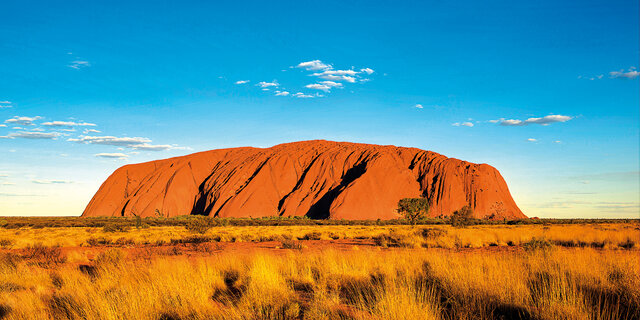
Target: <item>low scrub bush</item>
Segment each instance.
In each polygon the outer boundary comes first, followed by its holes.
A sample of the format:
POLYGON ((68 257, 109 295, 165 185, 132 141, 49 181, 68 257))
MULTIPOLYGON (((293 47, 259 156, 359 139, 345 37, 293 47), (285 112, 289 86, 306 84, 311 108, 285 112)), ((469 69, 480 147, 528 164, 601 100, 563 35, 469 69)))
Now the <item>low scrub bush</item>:
POLYGON ((398 247, 415 248, 420 246, 421 242, 413 236, 400 234, 393 232, 388 233, 373 237, 374 243, 378 246, 385 248, 392 247, 398 247))
POLYGON ((422 237, 428 240, 434 240, 446 235, 447 235, 447 231, 443 229, 435 228, 425 228, 420 231, 422 237))
POLYGON ((34 244, 34 245, 27 247, 24 251, 23 257, 33 263, 39 266, 44 267, 51 267, 66 262, 66 256, 62 252, 62 251, 58 246, 52 247, 48 247, 41 244, 34 244))
POLYGON ((323 235, 319 232, 311 232, 306 234, 302 237, 297 239, 302 240, 320 240, 322 236, 323 235))
POLYGON ((96 238, 92 237, 86 240, 86 245, 93 247, 98 246, 104 246, 113 244, 113 241, 104 237, 98 237, 96 238))
POLYGON ((0 247, 4 249, 9 249, 13 246, 14 242, 13 240, 9 239, 0 239, 0 247))
POLYGON ((286 240, 282 241, 282 248, 285 249, 295 249, 300 250, 304 248, 304 246, 300 241, 290 240, 286 240))
POLYGON ((535 238, 535 237, 530 240, 521 244, 525 250, 538 250, 542 249, 542 250, 551 248, 553 245, 550 241, 544 238, 535 238))
POLYGON ((111 233, 112 232, 126 232, 130 230, 130 226, 128 225, 118 224, 112 223, 114 224, 107 224, 103 227, 103 231, 111 233))
POLYGON ((626 249, 633 249, 635 246, 636 245, 635 241, 630 238, 627 238, 626 241, 619 243, 619 247, 626 249))
POLYGON ((194 218, 190 220, 189 220, 185 226, 186 230, 192 233, 203 234, 204 234, 210 229, 214 226, 214 222, 212 219, 208 218, 194 218))

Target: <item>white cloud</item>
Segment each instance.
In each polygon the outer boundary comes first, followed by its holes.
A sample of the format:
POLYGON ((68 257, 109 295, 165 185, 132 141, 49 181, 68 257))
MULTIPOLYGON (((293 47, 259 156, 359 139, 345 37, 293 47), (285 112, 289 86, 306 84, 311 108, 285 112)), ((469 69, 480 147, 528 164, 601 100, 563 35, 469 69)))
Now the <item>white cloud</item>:
POLYGON ((342 83, 338 83, 333 81, 321 81, 320 83, 327 86, 332 87, 343 87, 343 85, 342 83))
POLYGON ((10 101, 0 101, 0 109, 3 108, 11 108, 12 106, 10 101))
POLYGON ((466 122, 458 123, 459 122, 451 124, 454 126, 458 126, 473 127, 474 125, 474 124, 470 122, 466 122))
POLYGON ((317 84, 310 84, 305 86, 306 88, 318 90, 322 90, 326 92, 329 92, 331 88, 331 87, 324 85, 316 83, 317 84))
POLYGON ((423 109, 423 105, 421 104, 417 104, 413 107, 420 109, 423 109))
POLYGON ((362 68, 364 69, 360 69, 360 71, 366 73, 366 74, 370 74, 374 73, 374 70, 370 68, 362 68))
POLYGON ((71 68, 75 69, 79 69, 91 66, 91 65, 88 61, 78 60, 74 60, 76 61, 72 61, 68 66, 71 68))
POLYGON ((62 180, 49 180, 35 179, 31 182, 38 184, 66 184, 73 183, 72 181, 62 180))
POLYGON ((561 115, 549 115, 544 117, 538 118, 529 118, 525 120, 511 119, 489 120, 493 123, 498 123, 503 126, 523 126, 531 124, 539 124, 544 126, 549 125, 553 123, 564 122, 571 120, 573 117, 561 115))
POLYGON ((276 92, 275 96, 288 96, 290 93, 287 91, 274 91, 276 92))
POLYGON ((42 119, 43 118, 39 116, 33 117, 28 117, 14 116, 13 118, 6 120, 5 119, 5 123, 15 124, 24 125, 33 125, 33 122, 37 120, 42 119))
POLYGON ((6 101, 0 101, 0 104, 11 104, 11 101, 10 101, 4 100, 6 101))
POLYGON ((552 141, 555 143, 560 144, 563 142, 559 140, 555 140, 557 141, 552 141))
POLYGON ((301 68, 311 71, 319 70, 323 70, 332 68, 332 66, 324 63, 320 60, 314 60, 310 61, 304 62, 298 64, 296 67, 301 68))
POLYGON ((68 141, 93 144, 111 145, 116 146, 123 146, 128 147, 134 145, 138 145, 151 142, 151 140, 147 138, 137 137, 120 137, 122 138, 111 136, 80 136, 79 139, 68 139, 68 141))
POLYGON ((340 87, 344 86, 340 83, 339 83, 332 81, 321 81, 321 82, 313 84, 306 85, 305 87, 311 89, 322 90, 326 92, 329 92, 332 88, 336 87, 340 87))
POLYGON ((51 121, 53 122, 48 122, 42 123, 43 126, 56 127, 66 127, 85 126, 96 126, 96 124, 83 122, 63 121, 51 121))
POLYGON ((259 86, 263 88, 274 87, 278 87, 279 85, 275 79, 273 82, 265 82, 263 81, 258 83, 257 86, 259 86))
POLYGON ((100 133, 101 131, 93 129, 85 129, 84 131, 83 129, 83 134, 92 133, 100 133))
POLYGON ((349 82, 350 83, 354 83, 356 82, 356 78, 351 76, 339 75, 335 75, 322 73, 318 73, 316 74, 312 74, 326 80, 343 81, 349 82))
POLYGON ((94 155, 97 157, 113 159, 127 159, 129 156, 123 153, 99 153, 94 155))
POLYGON ((316 94, 314 95, 305 94, 301 92, 298 92, 292 95, 297 98, 308 98, 323 97, 323 95, 316 94))
POLYGON ((239 85, 241 84, 245 84, 250 82, 250 80, 241 80, 237 81, 234 83, 239 85))
POLYGON ((129 147, 136 150, 153 151, 160 151, 174 149, 178 149, 178 148, 171 145, 153 145, 146 143, 130 146, 129 147))
POLYGON ((609 73, 610 78, 627 79, 633 79, 637 78, 640 74, 636 69, 635 67, 631 67, 628 71, 625 72, 624 70, 617 71, 613 71, 609 73))
POLYGON ((44 132, 24 131, 23 131, 15 133, 11 133, 7 136, 5 137, 10 138, 15 138, 36 139, 55 139, 62 135, 61 134, 56 132, 44 132))
POLYGON ((8 127, 4 124, 0 124, 0 127, 8 127))
POLYGON ((537 139, 531 138, 529 138, 525 141, 532 142, 537 142, 537 139))
POLYGON ((103 136, 80 136, 78 139, 74 138, 68 139, 68 141, 91 144, 107 145, 125 147, 138 150, 153 151, 158 151, 174 149, 185 149, 185 148, 172 145, 154 145, 150 144, 151 140, 147 138, 139 137, 125 137, 103 136))

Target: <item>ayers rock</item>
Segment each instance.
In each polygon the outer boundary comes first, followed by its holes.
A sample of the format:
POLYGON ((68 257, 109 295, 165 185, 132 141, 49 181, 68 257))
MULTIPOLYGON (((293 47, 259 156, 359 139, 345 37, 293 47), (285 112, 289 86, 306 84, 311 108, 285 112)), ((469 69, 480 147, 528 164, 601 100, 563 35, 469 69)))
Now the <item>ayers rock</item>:
POLYGON ((465 205, 471 205, 477 218, 511 219, 526 218, 514 201, 503 178, 496 169, 486 164, 475 164, 447 157, 433 152, 412 148, 317 140, 282 144, 267 148, 246 147, 214 150, 173 158, 123 166, 115 171, 102 185, 81 216, 173 216, 193 214, 224 217, 306 216, 319 219, 391 219, 400 217, 395 210, 399 199, 409 197, 426 197, 431 205, 429 216, 448 216, 465 205))

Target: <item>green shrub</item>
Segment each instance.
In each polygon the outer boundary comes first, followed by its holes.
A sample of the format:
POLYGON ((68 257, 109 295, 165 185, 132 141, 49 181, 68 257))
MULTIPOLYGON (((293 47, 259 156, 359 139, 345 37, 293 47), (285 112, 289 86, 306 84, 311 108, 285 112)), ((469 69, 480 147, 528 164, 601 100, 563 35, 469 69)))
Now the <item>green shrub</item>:
POLYGON ((105 232, 125 232, 129 231, 130 227, 129 225, 125 225, 112 223, 113 224, 108 224, 104 225, 103 230, 105 232))
POLYGON ((538 250, 542 249, 542 250, 551 248, 553 245, 550 241, 544 238, 535 238, 535 237, 530 240, 521 244, 525 250, 538 250))
POLYGON ((473 209, 469 206, 468 205, 463 207, 459 210, 455 211, 450 218, 450 222, 452 226, 457 227, 465 227, 471 224, 473 217, 473 209))
POLYGON ((399 200, 398 205, 397 211, 407 219, 411 225, 415 225, 418 220, 426 216, 428 212, 429 208, 429 204, 427 198, 404 198, 399 200))
POLYGON ((185 227, 189 232, 193 233, 204 234, 215 225, 212 219, 208 218, 195 218, 190 220, 189 220, 185 226, 185 227))
POLYGON ((437 239, 447 234, 447 231, 443 229, 435 228, 423 228, 421 232, 422 237, 428 240, 432 240, 437 239))

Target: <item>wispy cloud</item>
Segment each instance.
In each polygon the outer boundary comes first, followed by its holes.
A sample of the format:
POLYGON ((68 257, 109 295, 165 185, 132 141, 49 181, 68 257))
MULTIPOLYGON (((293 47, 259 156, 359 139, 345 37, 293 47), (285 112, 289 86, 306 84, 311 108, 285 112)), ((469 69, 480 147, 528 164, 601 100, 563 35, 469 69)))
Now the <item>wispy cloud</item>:
POLYGON ((54 127, 67 127, 86 126, 96 126, 96 124, 83 122, 63 121, 53 121, 51 122, 46 122, 42 123, 43 126, 54 127))
POLYGON ((121 153, 99 153, 94 155, 97 157, 112 159, 127 159, 129 156, 127 154, 121 153))
POLYGON ((3 108, 11 108, 12 106, 11 102, 9 101, 0 101, 0 109, 3 108))
POLYGON ((573 117, 569 116, 559 115, 548 115, 548 116, 537 118, 529 118, 525 120, 511 119, 506 119, 502 118, 498 120, 489 120, 489 122, 494 123, 498 123, 503 126, 523 126, 533 124, 537 124, 545 126, 549 125, 553 123, 564 122, 571 120, 573 117))
POLYGON ((310 98, 323 97, 323 95, 316 94, 314 95, 307 94, 300 92, 298 92, 292 95, 293 96, 297 98, 310 98))
POLYGON ((610 78, 625 79, 633 79, 637 78, 640 74, 636 69, 635 67, 631 67, 626 71, 622 70, 618 71, 613 71, 609 73, 610 78))
POLYGON ((529 138, 525 141, 532 142, 537 142, 538 140, 534 138, 529 138))
POLYGON ((35 179, 31 182, 38 184, 66 184, 73 183, 72 181, 64 180, 49 180, 35 179))
POLYGON ((186 148, 173 145, 154 145, 149 143, 153 142, 150 139, 141 137, 126 137, 104 136, 81 136, 78 138, 71 138, 67 141, 90 144, 107 145, 125 147, 138 150, 151 151, 159 151, 175 149, 186 149, 186 148))
POLYGON ((14 116, 13 118, 6 120, 5 119, 5 123, 21 125, 33 125, 34 123, 33 124, 34 121, 42 119, 42 117, 38 116, 32 117, 18 116, 14 116))
POLYGON ((600 79, 601 79, 605 76, 602 74, 595 76, 578 76, 578 79, 585 79, 593 81, 593 80, 600 79))
POLYGON ((423 109, 423 105, 421 104, 416 104, 414 107, 414 108, 423 109))
POLYGON ((362 75, 370 75, 375 72, 372 68, 366 67, 358 70, 350 69, 334 69, 332 64, 322 62, 321 60, 313 60, 311 61, 303 62, 297 65, 298 68, 302 68, 308 71, 318 71, 311 74, 311 75, 325 80, 334 81, 338 81, 352 83, 359 81, 364 82, 369 81, 372 79, 362 77, 362 75))
POLYGON ((374 70, 370 68, 362 68, 364 69, 360 69, 360 71, 370 75, 370 74, 374 73, 374 70))
POLYGON ((77 69, 85 68, 91 66, 91 65, 89 61, 80 60, 77 60, 73 61, 68 65, 70 68, 77 69))
POLYGON ((288 96, 290 93, 287 91, 280 91, 276 90, 275 92, 275 96, 288 96))
POLYGON ((262 81, 257 84, 257 86, 259 86, 263 88, 276 87, 280 86, 276 80, 271 81, 273 82, 266 82, 262 81))
POLYGON ((460 127, 458 126, 473 127, 474 125, 474 124, 470 122, 455 122, 457 123, 453 123, 452 126, 455 126, 460 127))
POLYGON ((11 133, 5 137, 12 139, 14 138, 37 139, 56 139, 62 135, 63 134, 61 134, 57 132, 50 132, 30 131, 20 131, 22 132, 17 132, 11 133))
POLYGON ((310 89, 321 90, 329 93, 332 88, 338 88, 343 87, 343 84, 341 83, 336 82, 332 81, 320 81, 322 82, 306 85, 305 87, 310 89))
POLYGON ((356 77, 354 77, 358 72, 351 70, 326 70, 319 73, 315 73, 311 74, 322 79, 336 81, 343 81, 351 83, 356 83, 356 77))
POLYGON ((323 70, 332 68, 332 66, 328 64, 323 63, 321 60, 313 60, 311 61, 303 62, 299 63, 296 67, 301 68, 303 68, 309 71, 323 70))
POLYGON ((235 84, 239 85, 242 84, 246 84, 250 82, 250 80, 238 80, 240 81, 236 81, 235 84))
POLYGON ((101 131, 94 129, 85 129, 84 131, 83 129, 83 134, 92 133, 100 133, 101 131))

